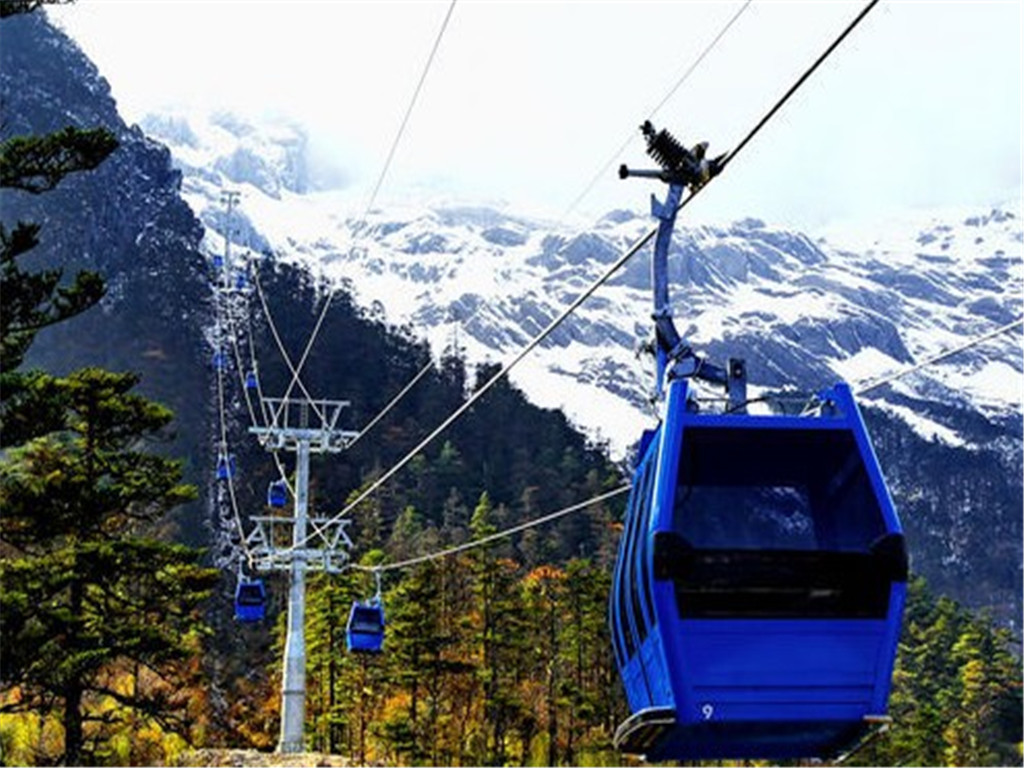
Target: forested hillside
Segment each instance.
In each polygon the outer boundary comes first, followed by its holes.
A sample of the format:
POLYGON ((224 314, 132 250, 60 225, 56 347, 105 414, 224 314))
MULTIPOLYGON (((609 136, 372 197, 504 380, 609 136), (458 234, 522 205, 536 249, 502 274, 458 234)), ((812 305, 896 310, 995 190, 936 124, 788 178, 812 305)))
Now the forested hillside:
MULTIPOLYGON (((598 560, 581 559, 529 568, 514 551, 483 550, 411 567, 387 578, 384 600, 389 619, 386 653, 378 657, 344 653, 344 634, 336 619, 353 600, 372 593, 372 581, 365 573, 315 582, 311 598, 308 735, 313 750, 347 755, 359 763, 447 765, 617 765, 625 760, 610 747, 614 727, 627 713, 610 654, 605 605, 611 578, 598 560)), ((891 698, 892 725, 844 762, 856 765, 1013 765, 1021 760, 1021 675, 1010 635, 946 598, 936 598, 920 578, 912 584, 891 698)), ((274 674, 260 683, 251 678, 238 686, 238 698, 224 720, 223 743, 269 749, 275 744, 279 698, 274 674)), ((414 539, 419 546, 402 545, 402 552, 435 551, 441 537, 409 513, 396 540, 414 539)), ((481 498, 470 527, 470 536, 486 533, 493 506, 481 498)))

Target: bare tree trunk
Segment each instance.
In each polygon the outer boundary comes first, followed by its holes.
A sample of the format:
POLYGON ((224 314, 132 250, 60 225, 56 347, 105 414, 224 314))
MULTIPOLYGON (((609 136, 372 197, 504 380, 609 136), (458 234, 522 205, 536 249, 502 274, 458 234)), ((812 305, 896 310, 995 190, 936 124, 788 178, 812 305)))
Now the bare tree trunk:
MULTIPOLYGON (((64 704, 63 721, 65 745, 63 764, 71 766, 83 765, 82 754, 84 741, 82 711, 83 687, 80 675, 76 673, 74 677, 65 683, 63 691, 64 704)), ((78 628, 76 624, 82 614, 84 597, 81 582, 77 576, 75 559, 73 557, 69 604, 71 619, 69 626, 68 647, 71 655, 76 655, 79 645, 78 628)))
POLYGON ((83 726, 81 708, 83 691, 80 683, 77 679, 64 686, 64 699, 65 707, 63 715, 63 721, 65 740, 65 745, 63 765, 76 766, 83 765, 82 756, 82 750, 84 743, 83 726))

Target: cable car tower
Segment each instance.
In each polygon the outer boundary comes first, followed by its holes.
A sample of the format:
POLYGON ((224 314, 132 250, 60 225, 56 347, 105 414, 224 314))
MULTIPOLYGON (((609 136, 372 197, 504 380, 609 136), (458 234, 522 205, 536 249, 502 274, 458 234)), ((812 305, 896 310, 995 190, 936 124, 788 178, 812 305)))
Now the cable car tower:
POLYGON ((338 573, 348 560, 348 551, 354 545, 345 530, 350 520, 308 516, 309 461, 311 453, 337 453, 344 449, 359 433, 338 428, 339 415, 350 402, 333 400, 310 400, 306 398, 263 398, 264 412, 270 415, 267 426, 254 426, 249 430, 268 451, 288 450, 296 453, 296 470, 294 512, 293 517, 255 516, 250 519, 256 525, 246 540, 255 568, 262 571, 276 570, 289 572, 288 613, 281 696, 281 728, 278 752, 291 753, 304 751, 303 731, 305 716, 305 576, 307 569, 338 573), (291 530, 291 545, 284 547, 277 545, 289 526, 291 530))
MULTIPOLYGON (((304 752, 305 682, 306 653, 304 633, 306 572, 314 569, 336 574, 347 564, 352 542, 347 533, 348 519, 309 516, 309 466, 311 453, 337 453, 348 447, 359 433, 338 427, 341 412, 351 404, 347 401, 311 398, 304 387, 302 397, 265 397, 260 386, 254 351, 250 342, 251 368, 242 376, 242 358, 238 346, 238 318, 248 313, 246 268, 236 268, 231 253, 231 221, 240 196, 236 191, 223 191, 221 201, 226 207, 226 228, 224 253, 214 257, 217 320, 214 363, 220 377, 232 362, 237 368, 253 426, 248 429, 265 449, 273 454, 282 478, 269 484, 266 504, 278 514, 248 517, 252 527, 241 540, 248 565, 259 572, 282 571, 289 573, 288 616, 281 696, 281 727, 278 751, 286 753, 304 752), (288 483, 277 455, 280 450, 296 453, 294 488, 288 483), (291 516, 286 513, 289 492, 295 497, 291 516), (258 398, 259 408, 252 408, 251 396, 258 398)), ((265 590, 261 579, 245 579, 240 565, 238 591, 236 595, 236 620, 259 621, 264 615, 265 590)), ((217 478, 229 482, 236 472, 235 457, 227 450, 223 387, 220 383, 221 433, 217 478)), ((236 527, 243 525, 235 508, 236 527)))

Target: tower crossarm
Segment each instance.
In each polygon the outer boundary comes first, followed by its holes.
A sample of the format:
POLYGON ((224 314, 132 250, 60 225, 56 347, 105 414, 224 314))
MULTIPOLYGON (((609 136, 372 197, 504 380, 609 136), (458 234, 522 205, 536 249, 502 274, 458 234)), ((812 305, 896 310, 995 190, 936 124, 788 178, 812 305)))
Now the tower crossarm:
POLYGON ((252 555, 254 566, 259 570, 288 570, 294 561, 303 561, 308 569, 315 570, 338 571, 348 560, 348 552, 354 545, 346 530, 351 521, 347 519, 336 519, 325 517, 306 518, 311 529, 306 546, 297 548, 277 542, 291 538, 291 532, 297 518, 276 516, 251 516, 251 520, 254 525, 246 540, 252 555))
POLYGON ((333 453, 342 451, 358 436, 358 432, 339 428, 338 424, 342 410, 350 405, 349 401, 321 399, 263 397, 263 409, 270 417, 266 425, 251 427, 249 431, 254 434, 265 449, 273 451, 282 450, 297 451, 300 443, 308 444, 310 452, 333 453))

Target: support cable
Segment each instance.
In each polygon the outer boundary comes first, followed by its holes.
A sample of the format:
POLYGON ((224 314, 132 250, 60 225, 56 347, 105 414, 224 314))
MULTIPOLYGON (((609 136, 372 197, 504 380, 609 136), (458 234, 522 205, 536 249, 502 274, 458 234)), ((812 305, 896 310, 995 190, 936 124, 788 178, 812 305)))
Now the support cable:
MULTIPOLYGON (((264 400, 261 383, 258 377, 258 370, 254 339, 254 335, 248 298, 241 292, 241 284, 235 287, 239 301, 233 302, 230 292, 231 276, 228 272, 231 266, 230 251, 231 220, 229 215, 238 198, 234 197, 228 204, 229 217, 225 236, 224 273, 217 293, 218 329, 221 329, 221 315, 223 315, 223 326, 231 343, 241 389, 250 419, 250 423, 252 427, 269 426, 270 417, 264 400), (257 416, 247 382, 237 335, 241 332, 236 316, 244 303, 245 332, 248 345, 250 368, 256 379, 256 397, 258 398, 261 421, 257 416)), ((280 477, 290 494, 294 497, 294 490, 277 450, 273 450, 273 459, 280 477)), ((273 326, 273 319, 268 315, 268 324, 273 326)))
MULTIPOLYGON (((257 373, 256 355, 253 338, 253 332, 249 312, 245 311, 247 323, 246 333, 248 342, 251 369, 255 376, 256 396, 260 405, 260 414, 262 420, 258 420, 246 380, 246 374, 243 370, 242 357, 237 338, 238 329, 237 325, 232 325, 233 331, 230 335, 234 352, 240 385, 250 417, 251 427, 270 427, 270 415, 266 407, 262 391, 262 386, 257 373)), ((294 498, 295 490, 278 452, 275 448, 271 453, 281 481, 283 481, 290 495, 294 498)), ((268 325, 272 324, 272 320, 268 320, 268 325)))
POLYGON ((495 374, 482 385, 456 410, 400 460, 361 493, 340 512, 335 517, 340 518, 348 514, 408 463, 469 409, 529 354, 629 259, 653 237, 657 230, 655 229, 639 241, 613 264, 600 278, 596 280, 555 318, 548 325, 541 333, 532 340, 495 374))
MULTIPOLYGON (((419 95, 428 75, 453 12, 457 0, 451 0, 446 14, 399 128, 393 141, 383 168, 370 197, 357 230, 365 223, 383 183, 419 95)), ((282 400, 282 409, 297 382, 301 387, 300 374, 312 349, 333 300, 335 291, 328 292, 325 302, 309 339, 297 364, 292 368, 293 376, 282 400)))
POLYGON ((981 336, 975 338, 961 345, 933 356, 907 369, 891 374, 871 383, 854 388, 854 394, 859 396, 890 383, 898 379, 985 342, 1024 324, 1024 316, 981 336))
POLYGON ((248 387, 246 385, 246 376, 242 356, 237 337, 240 330, 230 311, 225 312, 228 336, 230 340, 240 386, 252 426, 260 426, 248 387))
MULTIPOLYGON (((271 417, 265 400, 259 373, 258 359, 255 344, 255 330, 253 324, 252 314, 248 309, 247 301, 247 310, 244 315, 246 336, 251 371, 254 377, 256 396, 260 406, 260 413, 262 421, 258 423, 254 421, 253 426, 262 426, 269 427, 271 423, 271 417)), ((277 452, 273 451, 274 457, 283 479, 287 482, 286 474, 281 467, 277 452)), ((253 263, 249 271, 255 276, 257 268, 253 263)), ((272 322, 272 318, 268 318, 268 327, 272 322)))
MULTIPOLYGON (((746 0, 743 4, 677 80, 667 93, 649 113, 651 119, 677 92, 751 4, 754 0, 746 0)), ((634 139, 632 133, 614 153, 571 204, 554 226, 555 229, 579 204, 590 192, 634 139)), ((383 418, 405 395, 414 385, 433 365, 431 360, 402 391, 375 417, 360 432, 359 436, 351 443, 350 447, 383 418)), ((488 305, 485 301, 479 305, 461 324, 464 328, 488 305)))
MULTIPOLYGON (((715 47, 733 25, 751 4, 754 0, 746 0, 743 4, 677 80, 667 93, 651 111, 649 117, 653 117, 674 95, 715 47)), ((381 174, 374 189, 369 202, 357 229, 364 224, 381 186, 394 155, 397 144, 408 122, 412 109, 426 76, 425 69, 408 108, 381 174)), ((380 422, 433 366, 433 361, 429 360, 413 378, 367 425, 362 428, 350 447, 380 422)), ((573 202, 561 218, 566 218, 590 192, 597 183, 633 140, 632 134, 610 158, 573 202)), ((467 320, 463 321, 464 326, 485 307, 486 303, 477 307, 467 320)), ((442 34, 454 7, 453 0, 442 27, 442 34)), ((440 34, 431 53, 431 59, 436 52, 440 39, 440 34)), ((308 351, 308 346, 298 367, 301 368, 308 351)), ((325 305, 321 318, 326 311, 325 305)))
MULTIPOLYGON (((534 338, 494 375, 473 393, 470 398, 401 459, 369 486, 332 518, 331 523, 347 515, 407 464, 430 443, 468 410, 491 388, 514 368, 624 265, 631 258, 657 234, 658 229, 656 225, 637 241, 582 292, 534 338)), ((727 166, 794 94, 797 90, 880 1, 871 0, 824 52, 787 91, 720 165, 723 171, 727 166)), ((692 192, 677 205, 677 212, 688 205, 701 191, 707 188, 717 176, 692 192)), ((298 542, 292 548, 306 543, 298 542)))
MULTIPOLYGON (((256 380, 256 395, 260 404, 260 408, 262 417, 262 422, 265 426, 270 424, 270 416, 265 401, 259 374, 259 370, 254 338, 255 334, 254 328, 252 322, 251 314, 247 312, 246 317, 247 339, 252 370, 256 380)), ((255 273, 255 266, 253 270, 255 273)))
MULTIPOLYGON (((754 0, 746 0, 740 8, 729 20, 684 72, 664 97, 648 114, 647 119, 652 120, 657 113, 675 94, 689 78, 696 69, 717 45, 733 25, 743 14, 754 0)), ((582 192, 577 196, 561 216, 563 220, 579 205, 607 173, 622 154, 635 139, 636 131, 631 131, 629 136, 609 158, 593 177, 582 192)))
MULTIPOLYGON (((515 534, 546 523, 616 497, 632 488, 629 484, 624 484, 616 489, 541 517, 463 544, 433 553, 414 557, 394 563, 373 566, 349 565, 351 569, 369 572, 380 572, 397 570, 459 553, 515 534)), ((929 358, 913 367, 889 376, 884 379, 857 390, 856 394, 861 395, 871 390, 985 342, 1024 324, 1024 318, 1020 318, 1015 321, 974 339, 964 344, 929 358)))
POLYGON ((616 497, 630 490, 631 485, 627 483, 605 493, 541 517, 483 537, 434 553, 415 557, 395 563, 374 566, 350 565, 352 569, 370 572, 379 572, 396 570, 459 553, 466 550, 485 545, 497 540, 546 523, 616 497))
POLYGON ((348 443, 347 448, 350 449, 367 433, 393 409, 416 384, 424 376, 433 368, 433 361, 431 358, 420 370, 390 402, 374 417, 366 425, 362 427, 357 435, 352 441, 348 443))
MULTIPOLYGON (((248 301, 241 292, 242 283, 238 282, 235 287, 239 301, 233 301, 231 290, 232 275, 231 242, 233 214, 234 207, 240 198, 240 192, 224 190, 221 197, 227 208, 227 217, 224 236, 224 247, 222 273, 216 293, 218 333, 222 327, 230 341, 241 388, 252 426, 258 426, 256 415, 246 383, 241 354, 238 343, 239 328, 236 319, 240 305, 245 304, 245 318, 249 320, 248 301), (220 324, 223 316, 223 326, 220 324)), ((244 275, 244 270, 235 269, 237 275, 244 275)), ((251 342, 251 324, 249 330, 251 342)))
MULTIPOLYGON (((720 166, 720 172, 724 170, 729 164, 776 114, 792 96, 844 40, 877 5, 880 0, 871 0, 833 42, 762 118, 737 146, 724 159, 720 166)), ((693 194, 680 204, 679 208, 683 207, 693 196, 693 194)))
MULTIPOLYGON (((225 479, 227 486, 229 501, 241 546, 234 548, 236 552, 240 549, 243 556, 248 565, 252 567, 253 559, 247 543, 234 487, 234 473, 230 458, 224 388, 223 372, 218 365, 217 372, 217 380, 218 410, 220 433, 218 464, 222 459, 225 463, 225 479)), ((217 329, 219 333, 223 327, 220 321, 221 306, 218 300, 217 305, 217 329)), ((222 342, 218 337, 218 346, 222 342)))
MULTIPOLYGON (((263 312, 278 349, 285 361, 286 365, 293 376, 292 385, 297 383, 316 415, 323 421, 325 418, 317 403, 299 377, 299 373, 288 354, 269 308, 259 275, 259 270, 254 267, 253 274, 255 283, 263 312)), ((291 386, 282 401, 282 409, 283 409, 291 392, 291 386)), ((276 423, 280 417, 280 411, 273 414, 272 423, 276 423)))
POLYGON ((369 199, 362 219, 364 223, 370 212, 382 186, 404 132, 409 121, 413 110, 430 70, 455 7, 457 0, 451 0, 446 14, 415 89, 390 149, 384 165, 369 199))

